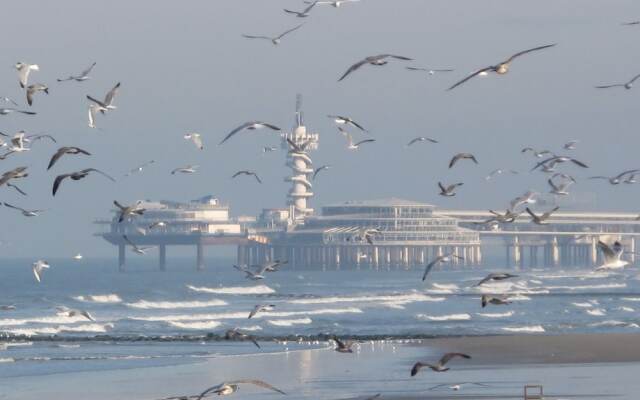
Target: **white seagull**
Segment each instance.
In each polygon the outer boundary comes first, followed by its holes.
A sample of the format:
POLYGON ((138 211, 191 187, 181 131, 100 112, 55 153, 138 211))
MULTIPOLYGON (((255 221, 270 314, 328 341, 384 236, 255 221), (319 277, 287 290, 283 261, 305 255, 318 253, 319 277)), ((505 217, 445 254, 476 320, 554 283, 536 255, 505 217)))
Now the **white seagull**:
POLYGON ((198 149, 202 150, 205 148, 204 147, 201 136, 199 133, 186 133, 188 134, 184 134, 183 138, 186 140, 190 140, 195 144, 198 149))
POLYGON ((28 217, 35 217, 39 215, 42 212, 47 211, 38 209, 34 210, 27 210, 23 208, 11 205, 11 204, 4 202, 5 203, 1 203, 6 207, 18 210, 22 213, 23 216, 28 217))
POLYGON ((177 173, 189 174, 194 173, 196 172, 199 166, 197 165, 187 165, 187 166, 176 168, 170 172, 172 173, 170 174, 175 175, 177 173))
POLYGON ((77 75, 71 75, 67 78, 59 79, 56 80, 59 82, 63 82, 73 80, 80 82, 90 79, 89 75, 92 70, 95 66, 97 62, 93 62, 90 66, 77 75))
POLYGON ((42 260, 38 260, 32 264, 32 270, 34 275, 37 282, 41 282, 41 275, 44 269, 46 269, 50 268, 50 266, 47 262, 47 261, 42 260))
POLYGON ((282 38, 286 35, 298 29, 304 25, 302 24, 299 25, 290 29, 275 37, 271 37, 260 35, 251 35, 243 34, 241 35, 245 38, 252 39, 263 39, 271 41, 273 45, 277 45, 280 44, 282 38))
POLYGON ((25 88, 28 82, 28 78, 31 71, 39 71, 39 66, 36 64, 30 64, 22 62, 17 62, 14 67, 18 72, 20 87, 25 88))
POLYGON ((596 271, 611 269, 620 269, 625 267, 630 262, 620 259, 624 253, 623 247, 619 241, 615 241, 611 246, 601 241, 598 241, 597 246, 601 251, 603 255, 604 260, 603 265, 599 266, 596 271))

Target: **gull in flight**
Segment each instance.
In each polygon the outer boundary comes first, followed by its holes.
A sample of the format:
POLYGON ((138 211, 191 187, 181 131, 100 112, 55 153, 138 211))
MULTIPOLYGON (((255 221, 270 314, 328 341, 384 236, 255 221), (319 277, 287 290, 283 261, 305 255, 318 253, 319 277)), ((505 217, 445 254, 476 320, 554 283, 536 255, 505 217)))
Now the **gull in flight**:
POLYGON ((234 393, 239 390, 239 384, 250 384, 271 390, 277 392, 281 394, 286 395, 286 393, 279 389, 265 382, 260 380, 250 379, 245 379, 243 380, 239 380, 224 382, 218 385, 209 388, 204 391, 198 396, 196 400, 200 400, 206 396, 210 394, 225 395, 229 395, 234 393))
MULTIPOLYGON (((334 6, 332 7, 337 8, 339 7, 344 3, 357 2, 361 0, 332 0, 328 1, 316 1, 314 2, 320 5, 324 4, 334 6)), ((311 4, 311 2, 309 1, 305 1, 306 4, 311 4)))
POLYGON ((510 302, 506 297, 495 297, 487 295, 483 295, 481 298, 481 304, 482 308, 486 307, 488 304, 497 305, 506 305, 511 304, 511 300, 510 302))
POLYGON ((243 266, 233 265, 234 268, 244 273, 245 273, 245 278, 258 281, 256 280, 261 280, 265 279, 265 276, 259 273, 248 270, 247 268, 243 266))
POLYGON ((252 39, 263 39, 271 41, 273 45, 277 45, 280 44, 282 38, 286 35, 298 29, 304 25, 300 24, 295 27, 290 29, 275 37, 261 36, 243 34, 242 36, 245 38, 252 39))
POLYGON ((551 151, 547 150, 537 150, 531 147, 526 147, 521 150, 521 153, 525 153, 530 152, 537 158, 541 158, 546 155, 550 155, 554 154, 551 151))
POLYGON ((640 20, 636 21, 633 21, 621 23, 621 25, 625 26, 629 26, 640 25, 640 20))
POLYGON ((16 106, 18 106, 18 104, 12 99, 8 97, 0 97, 0 100, 6 102, 6 103, 10 103, 16 106))
POLYGON ((156 228, 162 227, 166 227, 167 225, 167 223, 163 221, 158 221, 151 224, 147 227, 148 230, 152 230, 156 228))
POLYGON ((84 170, 59 175, 55 178, 52 190, 52 195, 55 196, 58 190, 60 185, 64 179, 69 178, 74 181, 80 180, 88 176, 91 172, 95 172, 100 174, 112 181, 115 182, 115 179, 103 172, 97 169, 93 168, 83 169, 84 170))
POLYGON ((65 306, 58 306, 57 308, 56 306, 57 313, 58 315, 65 316, 71 318, 76 316, 80 316, 84 317, 90 321, 95 322, 95 320, 91 314, 88 311, 84 310, 72 309, 65 306))
POLYGON ((274 125, 268 123, 257 121, 252 121, 244 123, 231 131, 219 144, 220 145, 222 144, 239 132, 246 129, 249 130, 255 130, 263 128, 267 128, 271 129, 275 131, 280 131, 281 129, 274 125))
POLYGON ((257 304, 249 314, 248 319, 250 319, 257 314, 261 312, 274 310, 275 306, 276 305, 271 305, 259 304, 258 306, 257 304))
POLYGON ((375 235, 383 233, 380 229, 374 228, 376 229, 368 228, 364 228, 359 230, 357 234, 351 238, 347 237, 346 241, 360 242, 365 241, 372 246, 374 244, 373 239, 375 235))
POLYGON ((251 335, 241 332, 238 328, 234 328, 234 329, 227 330, 225 334, 225 339, 228 340, 236 340, 243 341, 248 340, 252 342, 257 348, 261 348, 259 344, 255 338, 251 335))
POLYGON ((452 197, 456 195, 455 190, 458 187, 462 186, 463 184, 462 182, 449 185, 445 187, 441 182, 437 182, 440 189, 440 193, 438 193, 442 196, 448 197, 452 197))
POLYGON ((431 390, 437 390, 441 388, 444 388, 449 389, 454 391, 458 391, 462 389, 464 385, 473 385, 483 387, 489 387, 489 385, 477 382, 460 382, 462 383, 451 384, 447 383, 443 384, 438 384, 428 389, 431 390))
POLYGON ((258 183, 262 183, 262 181, 259 177, 256 172, 251 171, 247 170, 243 170, 236 172, 232 177, 232 178, 236 178, 236 177, 241 175, 252 176, 256 179, 258 183))
POLYGON ((350 74, 363 66, 367 64, 375 66, 382 66, 388 63, 388 59, 395 59, 409 61, 413 59, 406 57, 397 55, 387 54, 381 54, 379 55, 371 56, 367 57, 360 61, 354 64, 342 75, 338 81, 339 82, 346 78, 350 74))
POLYGON ((38 209, 34 210, 27 210, 23 208, 11 205, 11 204, 4 202, 5 203, 1 203, 6 207, 18 210, 22 213, 23 216, 28 217, 34 217, 39 216, 40 213, 45 211, 47 210, 42 210, 38 209))
POLYGON ((312 9, 317 3, 317 1, 314 1, 308 4, 311 4, 302 11, 293 11, 288 9, 284 9, 285 14, 286 13, 293 14, 297 17, 300 18, 304 18, 309 16, 311 14, 309 14, 312 9))
POLYGON ((463 353, 445 353, 435 365, 425 362, 416 362, 411 370, 411 376, 415 376, 423 367, 427 367, 436 372, 444 372, 449 370, 451 368, 445 367, 448 362, 457 357, 467 359, 471 359, 471 356, 463 353))
POLYGON ((113 203, 119 210, 118 215, 118 222, 120 223, 124 221, 128 216, 132 216, 132 217, 136 216, 143 215, 146 210, 140 207, 143 201, 138 201, 134 204, 129 206, 125 206, 119 203, 118 201, 114 200, 113 203))
POLYGON ((449 168, 452 168, 458 161, 466 159, 472 160, 475 164, 478 164, 478 162, 474 155, 470 153, 457 153, 451 160, 449 164, 449 168))
POLYGON ((57 162, 60 158, 66 154, 75 155, 82 154, 90 156, 91 154, 87 151, 80 148, 71 146, 71 147, 60 147, 52 157, 48 165, 47 170, 51 169, 57 162))
POLYGON ((343 116, 335 115, 329 115, 326 117, 334 119, 334 123, 341 125, 350 125, 359 129, 364 132, 368 132, 363 126, 353 120, 352 118, 343 116))
POLYGON ((27 194, 16 186, 9 182, 12 180, 24 178, 28 176, 26 169, 29 167, 23 166, 22 167, 18 167, 4 173, 0 177, 0 186, 5 185, 9 187, 13 187, 16 190, 23 195, 27 194))
POLYGON ((626 182, 625 177, 630 176, 632 176, 640 172, 640 170, 636 169, 625 171, 615 176, 610 177, 604 176, 594 176, 587 178, 590 179, 602 179, 606 180, 612 185, 617 185, 623 182, 626 182))
POLYGON ((307 152, 307 148, 311 145, 312 141, 309 139, 298 144, 289 138, 285 138, 290 147, 289 152, 292 153, 299 154, 303 154, 307 152))
POLYGON ((530 170, 533 171, 543 166, 547 168, 547 171, 552 171, 555 166, 560 163, 570 162, 583 168, 589 168, 586 164, 578 160, 568 156, 554 156, 541 161, 530 170))
POLYGON ((0 305, 0 311, 11 311, 16 310, 16 306, 14 305, 0 305))
POLYGON ((635 81, 639 78, 640 78, 640 74, 639 74, 635 76, 630 80, 624 83, 614 84, 605 85, 595 86, 595 88, 600 89, 605 89, 617 87, 622 87, 627 90, 631 89, 633 86, 635 81))
POLYGON ((531 191, 527 191, 521 196, 519 196, 510 201, 510 210, 514 210, 518 207, 525 204, 535 204, 537 200, 535 198, 538 194, 538 193, 531 191))
POLYGON ((100 101, 88 95, 86 96, 88 100, 99 106, 99 110, 104 114, 106 111, 116 109, 117 107, 113 105, 114 99, 119 90, 121 84, 119 81, 105 96, 104 100, 100 101))
POLYGON ((425 269, 424 273, 422 277, 422 281, 425 281, 427 276, 434 266, 437 264, 445 262, 449 262, 453 260, 455 258, 460 260, 464 260, 464 258, 456 255, 452 253, 448 253, 437 257, 426 266, 425 269))
POLYGON ((577 140, 573 140, 566 142, 563 146, 563 148, 566 150, 575 150, 577 146, 577 144, 581 141, 577 140))
POLYGON ((185 140, 191 140, 196 146, 198 148, 203 151, 204 147, 201 137, 202 136, 198 133, 188 133, 183 136, 185 140))
POLYGON ((264 146, 262 150, 263 153, 272 152, 276 151, 277 149, 277 147, 273 146, 264 146))
POLYGON ((155 163, 155 160, 151 160, 147 162, 142 164, 137 167, 132 169, 127 173, 126 172, 125 177, 141 172, 145 167, 154 163, 155 163))
POLYGON ((493 222, 498 223, 510 223, 514 222, 521 213, 516 213, 511 210, 507 210, 502 214, 492 210, 488 211, 493 215, 489 219, 479 222, 474 222, 474 224, 479 225, 483 225, 493 223, 493 222))
POLYGON ((416 137, 407 143, 407 147, 411 146, 416 143, 420 142, 424 142, 427 141, 435 144, 440 143, 436 140, 431 138, 425 137, 416 137))
POLYGON ((357 150, 361 144, 372 142, 375 142, 375 139, 367 139, 354 143, 351 134, 346 131, 340 127, 338 127, 338 130, 344 135, 348 142, 347 147, 350 150, 357 150))
POLYGON ((153 249, 154 247, 155 246, 140 247, 138 246, 130 240, 127 236, 128 235, 123 235, 123 237, 124 241, 132 247, 132 251, 136 253, 141 255, 145 255, 147 251, 153 249))
POLYGON ((509 273, 491 273, 488 275, 476 284, 475 286, 480 286, 484 284, 485 283, 492 281, 500 281, 504 280, 518 277, 518 275, 514 275, 509 273))
POLYGON ((50 268, 50 266, 46 261, 42 260, 38 260, 32 264, 32 270, 34 275, 37 282, 41 282, 41 276, 44 269, 46 269, 50 268))
POLYGON ((84 70, 78 75, 71 75, 67 78, 59 79, 57 79, 58 82, 62 82, 74 80, 78 82, 81 82, 90 79, 89 75, 96 64, 96 62, 93 62, 89 67, 84 70))
MULTIPOLYGON (((504 173, 506 171, 502 169, 497 169, 492 171, 485 177, 485 180, 490 180, 496 175, 500 175, 504 173)), ((510 173, 516 175, 514 174, 518 174, 518 171, 513 170, 509 170, 510 173)))
POLYGON ((540 215, 536 215, 531 209, 527 207, 525 210, 531 217, 531 222, 532 222, 538 225, 544 225, 548 224, 547 220, 551 217, 551 215, 559 209, 559 207, 556 207, 551 210, 544 213, 540 215))
POLYGON ((184 167, 175 168, 175 169, 171 171, 171 174, 174 175, 177 173, 191 174, 196 172, 198 168, 198 165, 188 165, 184 167))
POLYGON ((549 193, 557 195, 569 195, 568 187, 577 182, 575 180, 572 176, 565 174, 561 173, 557 173, 547 180, 548 183, 552 188, 549 193), (554 179, 558 178, 556 177, 560 177, 566 180, 559 183, 556 183, 554 179))
POLYGON ((461 85, 471 79, 479 75, 485 75, 490 72, 494 72, 500 75, 506 74, 509 70, 511 64, 516 58, 528 53, 552 47, 557 44, 551 44, 537 47, 519 52, 513 55, 507 59, 495 65, 489 66, 476 71, 471 74, 458 82, 451 86, 448 90, 451 90, 461 85))
POLYGON ((28 82, 28 78, 31 71, 39 71, 39 66, 36 64, 30 64, 22 62, 17 62, 14 67, 18 72, 19 82, 21 88, 25 88, 28 82))
MULTIPOLYGON (((10 139, 11 147, 9 148, 9 152, 4 154, 3 157, 5 157, 12 153, 17 152, 21 152, 28 151, 32 148, 24 146, 28 143, 45 138, 49 139, 55 143, 58 143, 53 136, 45 134, 41 135, 28 135, 23 131, 19 131, 10 139)), ((9 135, 0 132, 0 136, 9 137, 9 135)))
POLYGON ((312 178, 314 181, 316 177, 320 172, 331 168, 331 165, 324 165, 315 169, 313 174, 312 178))
POLYGON ((13 108, 0 108, 0 115, 7 115, 15 112, 24 114, 29 115, 35 115, 38 113, 34 112, 25 110, 21 110, 13 108))
POLYGON ((77 261, 79 261, 83 259, 83 255, 81 253, 77 253, 77 254, 73 256, 73 259, 77 261))
POLYGON ((415 71, 423 71, 428 73, 428 75, 434 75, 435 73, 446 72, 451 72, 455 70, 451 69, 432 69, 420 67, 406 66, 408 67, 404 67, 408 70, 415 71))
POLYGON ((37 83, 31 85, 27 87, 26 94, 27 102, 29 106, 32 106, 33 101, 33 97, 36 93, 41 91, 48 95, 49 91, 47 86, 41 83, 37 83))
POLYGON ((623 268, 630 263, 629 262, 621 259, 621 258, 624 253, 623 247, 619 241, 615 241, 611 246, 599 240, 597 244, 599 250, 602 252, 604 260, 603 265, 597 268, 596 271, 611 269, 618 269, 623 268))
POLYGON ((355 343, 356 342, 350 341, 344 341, 340 340, 337 336, 333 336, 333 340, 336 344, 335 352, 336 351, 342 353, 353 353, 353 349, 352 348, 355 343))

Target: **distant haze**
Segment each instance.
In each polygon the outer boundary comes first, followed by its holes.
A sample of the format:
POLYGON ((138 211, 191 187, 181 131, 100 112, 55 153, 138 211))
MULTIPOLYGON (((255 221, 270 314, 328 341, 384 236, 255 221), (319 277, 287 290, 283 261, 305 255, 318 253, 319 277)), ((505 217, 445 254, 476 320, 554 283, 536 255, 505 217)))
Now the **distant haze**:
MULTIPOLYGON (((238 135, 221 147, 216 144, 236 125, 257 118, 289 130, 293 124, 296 92, 304 94, 304 116, 309 130, 320 133, 320 149, 312 154, 315 165, 332 164, 314 183, 312 207, 343 200, 393 196, 431 203, 444 208, 504 208, 510 199, 527 190, 549 191, 543 173, 528 173, 536 159, 519 151, 527 145, 562 152, 562 143, 574 139, 581 141, 571 154, 589 164, 591 169, 563 168, 579 177, 614 174, 626 169, 638 168, 640 89, 599 91, 593 85, 623 82, 640 72, 640 26, 623 26, 619 23, 640 18, 639 1, 565 0, 542 1, 366 0, 340 7, 317 6, 306 20, 283 14, 282 8, 303 9, 302 1, 255 0, 166 2, 149 0, 97 2, 79 1, 36 1, 3 3, 3 50, 0 55, 0 96, 10 96, 27 106, 12 64, 18 61, 40 64, 29 80, 50 85, 50 95, 37 94, 32 110, 39 112, 35 117, 16 115, 0 116, 0 131, 11 134, 23 129, 30 133, 50 133, 58 139, 58 146, 43 140, 32 145, 34 150, 0 161, 0 173, 20 165, 29 165, 30 176, 18 183, 30 195, 24 198, 9 188, 0 188, 0 200, 28 208, 51 209, 38 218, 26 218, 13 210, 0 207, 2 252, 5 257, 33 257, 70 256, 78 251, 90 256, 114 255, 114 248, 94 235, 94 219, 109 217, 113 199, 127 204, 139 199, 189 200, 211 193, 232 206, 232 215, 257 215, 263 207, 284 207, 289 184, 282 179, 288 174, 283 151, 262 154, 262 146, 279 145, 279 135, 267 131, 238 135), (559 45, 515 61, 508 75, 477 78, 448 93, 445 88, 475 69, 493 64, 520 50, 550 43, 559 45), (376 141, 352 153, 325 114, 346 114, 370 129, 376 141), (87 128, 87 93, 101 98, 119 80, 122 84, 114 112, 98 117, 99 131, 87 128), (89 167, 100 168, 120 179, 115 184, 96 175, 77 182, 65 182, 55 199, 50 195, 54 175, 89 167), (393 61, 382 67, 365 66, 338 84, 337 80, 352 63, 366 56, 388 52, 415 58, 416 62, 393 61), (71 144, 92 151, 93 157, 75 156, 65 157, 49 172, 45 168, 56 147, 71 144), (268 42, 241 38, 241 33, 275 35, 302 22, 306 24, 275 47, 268 42), (95 61, 91 81, 58 83, 54 79, 79 72, 95 61), (448 171, 447 162, 455 152, 474 152, 481 165, 463 162, 448 171), (441 198, 436 186, 439 179, 446 183, 465 182, 455 198, 441 198), (433 76, 405 70, 406 65, 456 69, 452 72, 433 76), (229 179, 239 169, 259 170, 265 184, 259 185, 252 179, 229 179), (201 132, 205 147, 203 152, 181 137, 188 131, 201 132), (157 162, 140 174, 121 180, 126 171, 153 158, 157 162), (197 174, 173 176, 168 171, 187 164, 201 165, 197 174), (520 170, 520 176, 505 174, 487 183, 483 177, 496 168, 520 170), (407 149, 405 144, 416 135, 439 139, 441 144, 419 143, 407 149)), ((580 209, 640 211, 637 201, 640 185, 609 186, 605 181, 581 181, 573 187, 580 209)))

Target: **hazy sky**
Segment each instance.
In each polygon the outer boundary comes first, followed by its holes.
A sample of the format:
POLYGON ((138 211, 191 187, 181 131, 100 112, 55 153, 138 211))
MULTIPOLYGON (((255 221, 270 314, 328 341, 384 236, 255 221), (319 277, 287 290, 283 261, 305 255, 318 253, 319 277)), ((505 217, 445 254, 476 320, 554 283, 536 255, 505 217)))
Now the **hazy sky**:
MULTIPOLYGON (((24 197, 5 187, 0 188, 0 200, 26 207, 51 209, 38 218, 25 218, 13 210, 1 208, 3 256, 45 257, 69 255, 79 251, 91 256, 114 255, 114 248, 92 235, 96 230, 92 220, 108 216, 114 199, 127 204, 139 199, 188 200, 212 193, 231 205, 233 214, 257 215, 262 207, 284 207, 289 184, 282 180, 288 173, 283 152, 261 153, 262 145, 279 145, 278 135, 266 132, 237 136, 221 147, 216 144, 234 127, 250 119, 261 119, 288 129, 292 126, 296 93, 303 93, 307 128, 320 134, 320 149, 312 155, 316 165, 331 164, 335 166, 315 182, 313 208, 335 201, 396 196, 448 207, 473 208, 504 207, 510 199, 528 189, 548 191, 544 174, 527 172, 536 160, 519 152, 524 145, 560 151, 563 142, 577 138, 581 143, 572 154, 592 166, 584 171, 566 167, 580 177, 613 173, 640 166, 637 154, 640 89, 597 91, 593 85, 627 80, 640 72, 640 26, 623 26, 619 23, 640 18, 639 1, 565 0, 535 1, 365 0, 336 9, 319 5, 308 19, 283 14, 282 8, 303 9, 302 1, 255 0, 162 2, 149 0, 96 2, 81 0, 58 2, 40 0, 3 4, 3 49, 0 55, 0 95, 25 101, 13 65, 17 60, 41 65, 29 79, 50 85, 50 95, 38 94, 34 105, 35 117, 18 115, 0 116, 1 132, 51 133, 58 139, 58 146, 44 141, 35 143, 31 151, 0 161, 0 172, 28 164, 31 175, 18 183, 30 196, 24 197), (517 60, 508 75, 475 79, 449 93, 444 89, 473 70, 500 61, 516 51, 554 42, 556 47, 517 60), (377 142, 352 153, 325 114, 348 114, 371 130, 377 142), (120 178, 128 170, 152 158, 157 162, 141 174, 113 183, 95 175, 78 182, 65 182, 55 199, 50 195, 54 175, 90 167, 100 168, 120 178), (115 111, 97 119, 102 130, 88 129, 86 93, 101 97, 119 80, 122 84, 115 111), (366 66, 338 84, 337 79, 352 64, 365 56, 388 52, 415 58, 415 63, 393 62, 383 67, 366 66), (51 155, 60 145, 75 145, 93 152, 93 157, 64 157, 50 172, 45 169, 51 155), (267 42, 242 38, 241 33, 275 35, 302 22, 306 24, 276 47, 267 42), (59 84, 54 79, 81 71, 92 62, 97 62, 90 81, 59 84), (452 170, 446 168, 451 155, 465 150, 477 154, 480 166, 463 163, 452 170), (437 195, 437 181, 465 183, 457 197, 446 199, 437 195), (430 77, 403 69, 409 64, 457 71, 430 77), (229 179, 239 169, 259 170, 265 183, 259 186, 251 179, 229 179), (483 177, 496 168, 514 168, 524 173, 486 182, 483 177), (202 133, 206 150, 199 151, 181 136, 190 130, 202 133), (199 173, 172 177, 169 170, 187 164, 200 164, 199 173), (442 141, 439 145, 422 143, 408 149, 403 145, 415 136, 430 136, 442 141)), ((638 211, 639 185, 612 187, 600 181, 582 181, 574 187, 583 208, 638 211)))

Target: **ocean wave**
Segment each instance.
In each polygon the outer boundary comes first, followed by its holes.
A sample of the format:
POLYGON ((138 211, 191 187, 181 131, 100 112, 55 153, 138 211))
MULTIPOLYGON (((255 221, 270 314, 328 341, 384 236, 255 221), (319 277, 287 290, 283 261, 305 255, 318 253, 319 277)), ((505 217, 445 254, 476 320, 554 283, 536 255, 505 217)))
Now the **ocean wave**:
POLYGON ((221 325, 221 322, 215 321, 203 321, 187 322, 171 321, 167 321, 171 326, 182 329, 190 329, 197 330, 212 329, 216 328, 221 325))
POLYGON ((61 333, 105 333, 115 326, 112 324, 82 324, 84 325, 70 326, 60 326, 54 327, 50 326, 7 330, 5 332, 12 335, 32 337, 30 336, 47 335, 55 335, 61 333))
POLYGON ((623 306, 616 308, 621 311, 630 312, 635 312, 635 309, 634 309, 630 307, 623 306))
POLYGON ((636 328, 640 328, 639 324, 615 320, 608 320, 604 321, 590 324, 589 326, 594 327, 621 327, 636 328))
POLYGON ((72 299, 83 302, 104 303, 121 303, 122 299, 116 294, 108 294, 104 295, 98 295, 76 296, 72 299))
POLYGON ((453 314, 437 316, 428 315, 424 314, 419 314, 415 317, 420 320, 425 320, 438 322, 445 321, 466 321, 471 319, 471 315, 466 313, 460 314, 453 314))
MULTIPOLYGON (((241 319, 247 319, 248 311, 243 312, 216 313, 212 314, 180 314, 160 316, 141 316, 129 317, 129 319, 147 321, 164 321, 168 322, 173 321, 203 321, 218 320, 241 319)), ((315 315, 326 315, 349 314, 361 313, 363 312, 360 308, 348 307, 350 308, 326 309, 321 309, 302 311, 294 311, 282 312, 268 311, 260 313, 254 316, 254 319, 278 317, 287 318, 285 317, 315 315)))
POLYGON ((251 325, 253 326, 243 327, 242 326, 242 331, 259 331, 263 329, 261 326, 257 325, 251 325))
POLYGON ((531 297, 522 294, 516 293, 518 294, 510 295, 508 296, 508 300, 511 301, 527 301, 531 300, 531 297))
POLYGON ((124 304, 128 307, 142 309, 169 309, 192 308, 199 308, 219 306, 224 306, 229 304, 223 300, 213 299, 215 300, 203 301, 184 301, 180 302, 162 301, 154 301, 140 300, 133 303, 124 304))
POLYGON ((508 332, 519 332, 540 333, 545 332, 544 326, 540 325, 534 325, 532 326, 522 326, 502 327, 501 329, 508 332))
POLYGON ((228 287, 211 288, 209 287, 198 287, 190 285, 187 285, 187 288, 193 291, 197 292, 219 294, 231 294, 244 295, 267 294, 272 294, 276 291, 265 285, 248 286, 228 287))
POLYGON ((44 324, 69 324, 84 321, 87 319, 83 316, 75 316, 71 317, 59 315, 59 316, 42 317, 19 319, 0 319, 0 331, 3 327, 16 326, 20 326, 33 323, 44 324))
POLYGON ((546 289, 553 290, 567 290, 571 291, 582 290, 588 290, 611 289, 619 289, 628 287, 626 283, 611 283, 607 284, 586 285, 568 286, 569 285, 561 286, 547 286, 546 289))
POLYGON ((576 306, 574 307, 585 308, 590 308, 594 306, 594 305, 589 302, 583 302, 577 303, 579 302, 573 302, 572 305, 576 306))
POLYGON ((311 324, 312 322, 311 318, 306 317, 305 318, 297 319, 291 319, 271 320, 267 320, 268 323, 275 326, 282 327, 289 327, 294 325, 305 324, 311 324))
POLYGON ((595 308, 597 309, 589 309, 585 311, 590 315, 595 316, 602 316, 606 315, 606 310, 599 308, 595 308))
POLYGON ((624 301, 635 302, 640 302, 640 297, 622 297, 623 302, 624 301))
POLYGON ((432 288, 425 290, 429 293, 438 294, 451 294, 456 292, 459 291, 459 286, 455 284, 444 284, 432 283, 432 288))
POLYGON ((15 362, 15 359, 10 357, 6 358, 0 358, 0 363, 4 363, 15 362))
POLYGON ((476 313, 476 315, 488 318, 503 318, 510 317, 514 315, 514 311, 506 311, 508 312, 498 313, 476 313))
POLYGON ((415 302, 437 302, 444 301, 445 297, 434 297, 419 293, 413 293, 411 294, 381 295, 357 296, 339 296, 325 297, 306 299, 297 299, 289 301, 290 304, 325 304, 344 303, 359 302, 363 303, 368 302, 372 302, 393 303, 402 305, 415 302))

